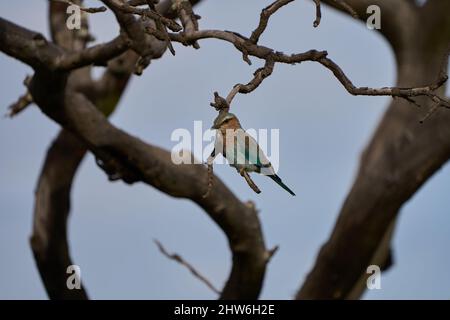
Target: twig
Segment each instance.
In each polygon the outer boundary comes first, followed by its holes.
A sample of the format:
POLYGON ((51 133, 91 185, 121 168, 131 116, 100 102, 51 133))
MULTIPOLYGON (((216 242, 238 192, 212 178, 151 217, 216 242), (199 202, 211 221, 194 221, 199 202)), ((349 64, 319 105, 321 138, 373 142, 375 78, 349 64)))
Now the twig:
POLYGON ((27 89, 27 92, 19 98, 16 102, 9 106, 7 114, 5 116, 11 118, 15 116, 25 109, 30 105, 33 103, 33 99, 31 95, 27 89))
POLYGON ((17 101, 9 106, 8 111, 5 117, 9 117, 11 118, 15 116, 21 112, 33 103, 33 98, 31 94, 28 89, 29 86, 31 81, 31 76, 27 76, 24 80, 23 83, 26 88, 26 93, 19 97, 17 101))
POLYGON ((168 258, 175 261, 184 266, 198 279, 202 282, 209 288, 217 294, 221 295, 221 292, 216 288, 214 286, 207 278, 202 275, 191 265, 187 262, 179 255, 175 253, 173 254, 169 254, 163 246, 158 240, 154 239, 154 241, 158 248, 161 253, 168 258))
POLYGON ((149 9, 143 9, 135 7, 123 2, 118 2, 115 0, 101 0, 109 6, 114 7, 114 9, 122 11, 123 13, 134 14, 141 16, 144 16, 151 19, 155 20, 159 20, 173 32, 178 32, 182 30, 182 27, 175 21, 171 19, 167 18, 163 16, 159 13, 153 10, 149 9))
POLYGON ((277 245, 275 246, 271 249, 267 251, 267 261, 269 262, 277 251, 279 250, 279 246, 277 245))
POLYGON ((253 79, 246 85, 240 84, 235 85, 226 98, 226 102, 230 105, 236 94, 239 93, 247 94, 255 90, 263 81, 266 78, 272 74, 275 64, 273 60, 267 59, 264 67, 259 69, 255 71, 253 79))
POLYGON ((260 37, 267 27, 270 16, 280 9, 282 7, 295 0, 277 0, 262 10, 260 17, 259 25, 257 27, 252 33, 250 37, 250 41, 255 44, 258 43, 260 37))
MULTIPOLYGON (((172 55, 176 54, 173 46, 170 40, 167 29, 166 25, 161 21, 160 17, 158 17, 154 20, 156 25, 157 30, 158 30, 162 33, 164 41, 166 42, 168 48, 172 55)), ((146 0, 148 6, 152 11, 156 12, 156 8, 155 5, 154 0, 146 0)))
POLYGON ((320 0, 312 0, 315 2, 316 6, 316 18, 314 22, 313 21, 313 25, 315 28, 318 27, 321 21, 321 5, 320 0))
MULTIPOLYGON (((423 107, 418 103, 418 102, 413 99, 409 97, 403 97, 403 99, 407 100, 409 102, 419 108, 423 107)), ((398 98, 394 96, 393 98, 398 98)))
POLYGON ((395 96, 403 98, 408 97, 426 96, 432 99, 440 99, 444 105, 449 105, 448 100, 440 98, 433 92, 443 85, 448 79, 447 75, 441 76, 436 83, 422 87, 408 88, 388 87, 378 88, 356 87, 337 64, 326 56, 329 54, 325 51, 310 50, 302 53, 288 55, 270 48, 254 44, 251 40, 243 36, 233 32, 217 30, 201 30, 192 33, 188 39, 179 34, 170 33, 171 40, 178 42, 183 43, 187 40, 191 41, 210 38, 226 41, 231 43, 245 55, 254 56, 266 60, 270 59, 277 63, 295 64, 307 61, 317 62, 331 71, 348 92, 353 95, 374 96, 395 96))
POLYGON ((440 106, 440 103, 436 102, 432 104, 432 105, 425 116, 420 120, 421 125, 422 124, 436 112, 440 106))
POLYGON ((107 8, 104 6, 87 8, 76 4, 68 0, 53 0, 51 1, 64 3, 66 4, 75 6, 79 7, 81 11, 88 13, 95 14, 93 13, 98 13, 107 11, 107 8))
MULTIPOLYGON (((200 16, 195 15, 192 8, 191 3, 187 0, 178 0, 174 1, 174 6, 175 6, 181 21, 183 28, 183 34, 189 34, 194 31, 198 31, 199 29, 198 20, 200 16)), ((192 45, 195 49, 199 49, 200 47, 197 41, 193 41, 195 42, 187 43, 192 45)))

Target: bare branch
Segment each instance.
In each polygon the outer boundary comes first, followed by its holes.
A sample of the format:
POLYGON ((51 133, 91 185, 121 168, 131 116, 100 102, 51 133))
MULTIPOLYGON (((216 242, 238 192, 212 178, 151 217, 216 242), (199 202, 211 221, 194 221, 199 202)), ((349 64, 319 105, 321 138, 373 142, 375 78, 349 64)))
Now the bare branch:
POLYGON ((231 91, 228 95, 226 99, 228 105, 230 105, 236 94, 239 93, 247 94, 255 90, 263 81, 266 78, 272 74, 274 66, 274 61, 270 59, 267 59, 264 67, 259 69, 255 71, 253 79, 246 85, 240 84, 235 85, 231 91))
POLYGON ((86 152, 86 148, 77 138, 63 129, 54 141, 48 151, 37 185, 33 221, 33 231, 30 242, 34 256, 40 275, 50 299, 80 299, 85 301, 88 297, 83 285, 80 290, 70 290, 67 286, 67 268, 72 265, 67 238, 67 223, 70 207, 70 190, 75 173, 86 152))
MULTIPOLYGON (((130 40, 132 40, 131 47, 140 57, 136 63, 135 72, 136 75, 141 75, 143 71, 150 63, 151 59, 156 56, 155 51, 160 52, 162 47, 155 42, 155 37, 147 35, 145 31, 147 27, 155 25, 152 19, 159 19, 163 22, 168 23, 165 18, 149 9, 143 9, 135 8, 124 3, 119 3, 114 0, 102 0, 104 4, 108 6, 114 13, 122 29, 127 35, 130 40), (136 12, 141 13, 142 17, 140 20, 136 20, 134 16, 136 12)), ((178 24, 179 28, 172 27, 173 30, 181 30, 181 28, 178 24)), ((166 47, 166 39, 163 40, 164 47, 166 47)))
POLYGON ((448 99, 437 97, 434 91, 443 85, 448 79, 447 75, 441 75, 439 79, 434 83, 423 87, 411 88, 386 87, 380 88, 356 87, 337 64, 327 56, 327 51, 320 51, 312 50, 302 53, 288 55, 260 45, 256 45, 246 38, 233 32, 216 30, 202 30, 193 33, 189 36, 171 33, 170 36, 173 41, 184 43, 191 41, 210 38, 223 40, 232 43, 240 51, 245 55, 254 56, 266 60, 270 60, 274 62, 293 64, 309 61, 317 62, 329 69, 349 93, 353 95, 378 96, 385 96, 402 97, 400 98, 423 96, 433 99, 440 99, 443 104, 448 105, 448 99))
MULTIPOLYGON (((107 164, 109 169, 108 174, 113 174, 114 166, 118 171, 118 176, 129 183, 139 180, 151 185, 166 193, 175 197, 182 197, 190 199, 202 207, 223 230, 228 238, 233 257, 233 264, 230 276, 220 296, 225 299, 255 299, 259 294, 268 261, 260 224, 255 211, 239 201, 223 183, 216 177, 210 195, 206 198, 202 197, 202 192, 207 173, 203 166, 181 165, 172 164, 170 153, 159 148, 151 146, 127 134, 111 125, 92 105, 83 95, 69 91, 69 87, 59 96, 55 96, 53 82, 45 82, 46 73, 34 75, 42 80, 32 87, 31 93, 39 92, 36 102, 43 112, 51 118, 78 136, 88 147, 102 163, 107 164), (54 97, 49 101, 46 93, 51 91, 54 97)), ((53 78, 52 81, 61 81, 53 78)))
POLYGON ((360 17, 359 15, 352 6, 347 3, 346 1, 342 0, 330 0, 336 3, 341 9, 349 14, 354 18, 358 19, 360 17))
MULTIPOLYGON (((397 38, 390 40, 397 59, 397 90, 404 90, 404 86, 421 85, 434 82, 438 76, 441 80, 421 90, 420 94, 393 100, 387 110, 371 140, 362 155, 357 176, 340 210, 337 221, 330 236, 319 252, 315 264, 297 294, 297 299, 357 299, 365 289, 366 272, 368 265, 377 264, 382 268, 390 265, 392 261, 389 246, 393 227, 398 219, 402 207, 423 185, 436 172, 450 159, 450 113, 441 111, 438 116, 430 117, 430 112, 437 112, 437 104, 445 107, 448 103, 448 98, 444 98, 446 76, 442 72, 448 68, 448 35, 450 31, 450 24, 441 24, 434 22, 438 17, 432 14, 427 17, 413 15, 405 18, 410 12, 406 1, 382 1, 387 6, 407 6, 400 10, 390 12, 400 15, 389 21, 411 21, 395 31, 397 38), (411 108, 410 103, 422 106, 422 108, 411 108), (424 123, 418 123, 423 118, 429 118, 424 123)), ((382 20, 389 20, 388 16, 382 20)), ((440 3, 449 3, 445 0, 440 3)))
POLYGON ((91 47, 81 51, 67 53, 62 55, 55 67, 59 70, 65 71, 76 69, 85 66, 98 64, 99 65, 103 65, 113 58, 114 58, 125 52, 131 45, 131 41, 125 37, 121 35, 109 42, 91 47))
POLYGON ((318 27, 321 21, 321 5, 320 0, 313 0, 316 6, 316 18, 313 24, 314 27, 318 27))
POLYGON ((106 6, 110 7, 114 12, 120 11, 125 14, 133 14, 149 18, 155 20, 159 20, 168 28, 172 31, 177 32, 181 31, 182 27, 178 23, 171 19, 167 18, 155 11, 151 9, 142 9, 131 6, 126 3, 115 0, 102 0, 106 6))
POLYGON ((271 15, 273 14, 281 8, 294 0, 277 0, 262 10, 260 17, 259 24, 250 37, 250 41, 255 44, 258 43, 260 36, 262 35, 266 28, 271 15))
POLYGON ((8 117, 14 117, 26 108, 33 103, 33 99, 28 90, 24 95, 20 96, 19 98, 16 102, 9 106, 8 111, 9 112, 5 115, 8 117))
MULTIPOLYGON (((260 292, 267 263, 274 252, 266 250, 260 224, 254 206, 242 203, 212 173, 212 168, 207 170, 202 166, 177 166, 172 163, 168 152, 147 144, 112 126, 95 107, 97 100, 93 95, 113 80, 117 85, 120 77, 105 77, 89 90, 75 83, 77 72, 87 72, 81 67, 110 63, 106 75, 111 76, 112 65, 119 62, 122 55, 127 55, 127 61, 136 62, 135 72, 139 75, 149 62, 168 47, 173 51, 171 41, 195 46, 200 39, 213 38, 228 42, 241 52, 244 60, 250 64, 250 56, 265 60, 265 66, 257 70, 249 83, 236 85, 225 100, 216 93, 214 107, 219 110, 227 110, 236 94, 252 92, 271 74, 276 63, 296 64, 306 61, 317 62, 332 72, 348 92, 354 95, 387 96, 399 97, 409 102, 433 104, 431 111, 439 106, 449 108, 449 100, 442 96, 442 88, 448 77, 443 74, 435 84, 435 78, 427 77, 431 84, 414 87, 367 88, 354 86, 338 65, 327 56, 327 52, 314 50, 290 55, 256 44, 267 26, 270 16, 290 1, 278 0, 262 11, 258 26, 249 38, 235 32, 215 30, 198 30, 197 18, 189 6, 175 8, 181 19, 182 27, 162 11, 146 0, 147 8, 138 8, 140 1, 102 0, 114 13, 124 33, 112 41, 85 49, 89 37, 60 39, 57 35, 53 37, 55 43, 50 42, 40 35, 0 18, 0 50, 5 53, 33 67, 35 71, 29 90, 39 108, 49 117, 75 136, 79 144, 93 153, 101 167, 111 179, 121 179, 127 183, 142 181, 172 196, 189 198, 203 208, 226 233, 233 255, 233 267, 221 297, 255 299, 260 292), (208 196, 203 198, 204 177, 208 177, 208 196), (128 55, 132 49, 138 55, 128 55), (168 33, 167 27, 175 33, 168 33)), ((354 221, 347 225, 353 203, 344 205, 335 236, 342 241, 337 244, 333 242, 324 249, 320 257, 325 266, 311 276, 300 296, 325 291, 327 297, 344 297, 348 295, 365 262, 370 261, 379 241, 401 205, 437 168, 449 155, 447 136, 445 127, 420 131, 429 135, 414 142, 424 148, 427 159, 437 156, 417 171, 417 163, 409 163, 402 169, 390 167, 392 158, 405 154, 405 149, 412 160, 415 149, 408 144, 409 140, 394 130, 392 138, 401 148, 387 143, 382 150, 394 151, 384 158, 370 161, 381 161, 379 167, 367 165, 371 174, 363 173, 355 197, 374 186, 378 187, 376 194, 360 212, 370 218, 371 210, 381 212, 371 229, 354 221), (341 234, 342 230, 353 231, 356 225, 356 237, 363 240, 354 247, 356 251, 368 243, 368 249, 356 256, 351 267, 355 274, 343 269, 336 270, 344 276, 335 280, 333 273, 323 280, 320 276, 324 270, 328 270, 329 252, 345 254, 345 243, 350 240, 341 234), (336 292, 324 285, 312 288, 315 284, 329 279, 338 283, 336 292), (374 177, 382 166, 387 166, 388 177, 381 182, 374 177), (390 201, 390 209, 382 212, 378 199, 384 197, 390 201), (431 137, 438 137, 443 146, 428 146, 431 137), (410 182, 406 190, 397 191, 395 186, 410 182)), ((40 214, 36 208, 36 222, 32 244, 41 273, 51 274, 50 269, 58 266, 57 279, 61 279, 61 263, 70 262, 64 228, 62 236, 53 232, 65 224, 66 217, 47 216, 51 210, 40 214), (55 252, 63 257, 47 265, 46 259, 55 252), (59 244, 55 240, 61 240, 60 247, 51 247, 59 244), (49 234, 53 239, 46 243, 49 234)), ((405 5, 406 1, 389 1, 373 0, 374 4, 383 5, 382 11, 390 16, 382 31, 392 43, 406 29, 398 21, 406 21, 418 13, 415 7, 405 5)), ((344 4, 356 13, 365 12, 367 0, 331 1, 335 4, 344 4)), ((404 114, 395 118, 404 130, 415 133, 412 121, 403 122, 402 118, 411 120, 410 116, 404 114)), ((399 40, 395 52, 415 52, 415 50, 404 51, 412 38, 399 40)), ((321 1, 315 0, 316 8, 315 27, 321 22, 321 1)), ((60 11, 52 23, 52 36, 56 32, 63 16, 60 11)), ((260 191, 247 174, 242 175, 255 191, 260 191)), ((43 204, 39 203, 47 195, 41 192, 37 197, 37 209, 43 204)), ((44 190, 54 187, 43 182, 44 190)), ((424 154, 416 158, 425 163, 424 154)), ((130 74, 127 70, 122 76, 129 78, 130 74)), ((60 211, 67 214, 69 208, 60 211)), ((46 278, 52 283, 51 275, 46 278)), ((162 4, 167 6, 170 2, 166 1, 162 4)), ((432 118, 425 126, 437 118, 432 118)), ((392 131, 393 125, 386 128, 392 131)))
POLYGON ((31 80, 31 76, 27 76, 24 80, 23 84, 24 84, 26 88, 26 92, 24 95, 20 96, 18 100, 16 102, 9 106, 8 111, 8 113, 4 116, 8 117, 12 117, 11 118, 15 116, 21 112, 26 108, 33 103, 33 99, 30 93, 28 88, 30 84, 31 80))
POLYGON ((79 7, 81 11, 88 13, 94 14, 95 13, 99 13, 107 11, 107 8, 103 6, 98 7, 94 7, 88 8, 84 7, 73 2, 68 0, 49 0, 55 2, 60 2, 65 4, 72 5, 79 7))
POLYGON ((410 0, 397 0, 393 1, 389 0, 321 0, 321 2, 333 7, 355 18, 359 18, 364 23, 366 23, 368 16, 367 10, 369 6, 376 5, 381 9, 382 15, 382 28, 377 30, 379 32, 394 46, 402 48, 406 45, 405 38, 401 35, 404 35, 409 27, 409 23, 404 22, 414 20, 417 14, 417 8, 410 0))
POLYGON ((179 263, 180 264, 184 266, 198 279, 202 282, 210 289, 215 293, 219 295, 222 293, 217 289, 215 287, 208 279, 199 272, 190 264, 186 261, 179 255, 175 253, 171 254, 169 254, 165 248, 163 246, 158 240, 154 239, 154 241, 158 248, 161 253, 168 258, 179 263))
POLYGON ((437 111, 440 106, 440 104, 439 102, 435 103, 437 102, 433 103, 431 107, 427 113, 420 121, 420 123, 422 123, 426 121, 429 118, 437 111))
MULTIPOLYGON (((188 35, 193 32, 199 30, 198 20, 200 17, 194 14, 191 4, 188 0, 176 0, 173 5, 176 6, 179 17, 183 26, 183 33, 188 35)), ((200 49, 199 43, 195 41, 190 44, 196 49, 200 49)))

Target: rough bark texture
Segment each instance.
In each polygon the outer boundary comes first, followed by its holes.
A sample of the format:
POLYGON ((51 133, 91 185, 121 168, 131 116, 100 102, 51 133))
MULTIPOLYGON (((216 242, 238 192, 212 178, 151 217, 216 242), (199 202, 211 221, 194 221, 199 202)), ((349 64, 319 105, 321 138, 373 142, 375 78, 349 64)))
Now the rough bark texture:
MULTIPOLYGON (((421 99, 416 99, 423 107, 419 108, 403 100, 395 99, 388 108, 371 141, 362 156, 359 171, 355 182, 344 203, 331 236, 321 249, 314 266, 297 295, 298 299, 327 299, 358 298, 366 286, 366 268, 372 264, 384 265, 387 259, 392 259, 386 247, 390 243, 382 240, 392 232, 392 225, 402 206, 450 157, 450 113, 443 109, 438 111, 421 125, 420 121, 431 107, 431 102, 421 99), (377 254, 381 249, 385 254, 377 254)), ((395 14, 402 17, 404 27, 392 31, 386 26, 391 44, 395 51, 398 77, 397 87, 419 86, 438 77, 443 68, 447 69, 448 49, 450 34, 450 1, 441 0, 430 1, 424 8, 413 8, 411 3, 403 2, 403 7, 397 7, 392 11, 382 7, 382 13, 388 16, 395 14)), ((440 88, 439 93, 444 96, 446 88, 440 88)))
POLYGON ((81 290, 69 290, 64 280, 69 276, 66 272, 68 267, 73 264, 70 258, 67 236, 67 221, 70 208, 70 192, 74 176, 80 163, 86 152, 85 145, 69 132, 63 130, 54 141, 47 154, 37 187, 35 201, 33 232, 30 242, 37 266, 48 295, 50 299, 86 299, 87 295, 83 286, 81 290))
MULTIPOLYGON (((33 221, 33 232, 29 240, 40 275, 50 299, 75 299, 79 300, 88 298, 86 291, 83 284, 81 290, 69 290, 65 280, 69 276, 66 272, 68 266, 73 264, 71 260, 67 236, 67 227, 70 210, 70 199, 72 183, 78 168, 87 150, 85 144, 70 132, 62 129, 49 148, 38 182, 35 194, 35 203, 33 221)), ((126 86, 136 59, 134 54, 128 53, 111 62, 110 66, 99 81, 95 82, 91 79, 90 68, 82 68, 73 73, 69 81, 73 87, 89 95, 95 103, 98 109, 106 115, 110 115, 115 108, 126 86), (117 64, 122 67, 118 70, 117 64)), ((66 4, 58 2, 50 2, 49 8, 50 28, 53 41, 60 46, 69 50, 82 50, 86 46, 88 34, 87 20, 83 20, 83 28, 78 33, 69 31, 64 27, 66 16, 66 4)))
POLYGON ((220 297, 224 299, 256 299, 260 293, 267 264, 273 252, 266 250, 257 212, 253 204, 241 202, 219 179, 214 178, 214 186, 209 197, 203 197, 207 175, 206 168, 198 165, 174 165, 169 152, 147 144, 112 126, 105 117, 115 106, 126 85, 130 72, 125 66, 131 61, 132 70, 136 71, 135 66, 145 68, 151 59, 160 57, 165 48, 157 38, 139 33, 143 32, 142 26, 132 15, 119 11, 115 12, 118 20, 132 37, 121 36, 108 43, 98 45, 84 50, 75 45, 77 40, 59 33, 57 29, 58 13, 65 12, 58 7, 52 7, 51 16, 55 21, 53 37, 54 42, 49 42, 40 34, 18 26, 4 19, 0 19, 0 50, 32 66, 35 72, 29 84, 29 89, 34 101, 43 112, 70 133, 63 132, 58 140, 49 151, 38 186, 33 235, 31 241, 39 270, 50 298, 59 299, 83 299, 87 297, 84 289, 78 292, 66 289, 67 267, 71 263, 67 246, 66 225, 69 208, 69 193, 73 176, 86 148, 96 156, 98 164, 108 175, 111 180, 120 179, 127 183, 142 181, 172 196, 190 199, 204 209, 226 234, 233 257, 231 272, 220 297), (91 63, 108 63, 107 71, 98 82, 92 82, 86 69, 91 63), (60 181, 54 174, 65 169, 65 177, 60 181), (144 39, 147 48, 142 48, 143 44, 133 39, 144 39), (73 163, 71 168, 65 167, 65 162, 73 163), (138 54, 128 53, 127 47, 138 54), (63 142, 68 144, 61 148, 63 142))
MULTIPOLYGON (((265 60, 265 66, 257 70, 248 84, 236 84, 225 99, 216 94, 216 102, 221 101, 229 108, 235 94, 253 92, 273 71, 276 63, 294 64, 309 61, 318 63, 329 70, 351 95, 383 95, 395 97, 362 157, 358 176, 343 206, 332 235, 320 252, 316 264, 296 297, 301 299, 326 298, 358 298, 364 290, 366 269, 369 264, 378 264, 386 269, 392 261, 389 246, 399 209, 450 156, 450 113, 434 106, 449 106, 448 99, 443 98, 446 78, 441 72, 447 64, 448 42, 450 35, 450 2, 446 0, 429 1, 422 9, 407 0, 334 0, 322 1, 364 20, 366 7, 374 3, 381 7, 384 18, 381 32, 394 48, 398 65, 397 87, 371 88, 355 86, 336 63, 329 58, 326 51, 311 50, 295 54, 288 54, 258 44, 258 39, 268 26, 270 16, 294 0, 277 0, 261 12, 259 24, 250 37, 224 30, 200 30, 191 5, 201 1, 179 2, 172 8, 172 0, 167 0, 156 6, 150 0, 133 0, 129 1, 101 0, 114 14, 121 29, 120 35, 108 42, 88 47, 89 35, 88 21, 84 18, 81 30, 71 31, 64 27, 66 3, 51 1, 49 14, 52 42, 41 35, 0 18, 0 51, 34 68, 34 76, 26 81, 27 91, 14 111, 19 112, 33 101, 48 117, 60 125, 62 130, 49 149, 37 186, 31 245, 40 274, 50 299, 87 299, 86 290, 67 290, 67 266, 72 265, 67 238, 67 223, 70 207, 70 191, 76 171, 86 152, 90 151, 111 180, 121 180, 127 183, 144 182, 171 196, 189 199, 202 208, 223 231, 227 237, 232 255, 232 270, 220 295, 221 299, 256 299, 260 294, 268 262, 275 251, 266 249, 261 226, 254 203, 240 201, 218 178, 208 174, 207 169, 200 165, 174 165, 169 152, 144 142, 111 125, 106 118, 116 107, 133 73, 141 74, 153 59, 159 59, 168 48, 175 54, 171 41, 198 48, 200 39, 214 39, 229 42, 241 53, 244 61, 250 63, 250 57, 265 60), (93 64, 107 68, 102 77, 94 82, 90 73, 93 64), (423 125, 419 122, 430 110, 437 110, 423 125), (173 18, 181 16, 181 26, 173 18), (414 100, 421 108, 409 103, 414 100), (132 5, 146 5, 145 9, 132 5)), ((321 18, 320 1, 314 0, 316 11, 314 26, 318 26, 321 18)), ((83 4, 81 0, 72 0, 79 5, 83 4)))

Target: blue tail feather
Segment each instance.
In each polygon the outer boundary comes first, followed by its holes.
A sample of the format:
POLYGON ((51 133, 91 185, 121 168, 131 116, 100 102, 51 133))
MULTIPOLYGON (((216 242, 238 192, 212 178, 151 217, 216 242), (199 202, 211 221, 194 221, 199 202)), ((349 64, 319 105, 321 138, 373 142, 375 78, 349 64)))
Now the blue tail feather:
POLYGON ((288 192, 293 196, 295 196, 295 193, 288 187, 283 183, 280 177, 275 174, 273 175, 268 175, 268 176, 284 189, 288 192))

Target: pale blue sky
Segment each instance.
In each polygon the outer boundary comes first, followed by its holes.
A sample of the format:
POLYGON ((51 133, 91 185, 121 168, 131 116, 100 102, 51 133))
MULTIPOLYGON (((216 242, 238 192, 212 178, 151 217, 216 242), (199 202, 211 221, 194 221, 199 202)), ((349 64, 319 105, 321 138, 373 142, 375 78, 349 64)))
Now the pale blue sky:
MULTIPOLYGON (((360 153, 370 137, 389 100, 382 97, 354 97, 348 94, 331 74, 318 64, 306 63, 297 66, 277 65, 273 74, 253 94, 235 97, 233 111, 247 128, 280 128, 280 175, 298 196, 293 198, 266 177, 254 177, 263 192, 259 195, 254 194, 232 167, 216 166, 216 172, 242 200, 253 199, 260 210, 260 216, 268 246, 280 245, 280 249, 269 266, 261 298, 288 299, 292 297, 314 262, 318 250, 331 231, 337 214, 354 178, 360 153)), ((223 285, 230 269, 230 256, 225 237, 202 210, 189 201, 171 198, 144 184, 128 186, 120 182, 110 183, 91 157, 87 156, 74 184, 69 236, 73 260, 81 267, 83 280, 91 297, 99 299, 162 299, 166 298, 213 299, 215 295, 181 266, 161 255, 151 240, 156 237, 171 251, 179 253, 194 265, 218 287, 223 285)), ((150 143, 170 149, 176 144, 169 139, 175 128, 193 129, 195 119, 210 125, 216 113, 209 105, 214 90, 226 94, 235 83, 248 81, 261 62, 253 58, 254 66, 248 67, 231 45, 214 40, 205 40, 198 51, 175 44, 176 56, 167 55, 151 64, 142 77, 133 79, 116 114, 110 119, 114 124, 150 143)), ((59 128, 34 106, 13 120, 0 120, 0 285, 0 299, 45 299, 46 295, 37 272, 28 243, 31 227, 34 188, 46 150, 59 128)), ((450 258, 448 254, 450 215, 450 168, 446 165, 403 207, 394 241, 395 266, 382 276, 382 289, 365 294, 366 299, 393 298, 450 298, 450 258)), ((284 52, 299 52, 311 49, 326 50, 358 86, 392 86, 395 81, 393 54, 379 35, 345 16, 324 7, 320 28, 313 29, 314 9, 313 1, 296 1, 273 17, 261 42, 284 52)), ((228 29, 248 35, 257 23, 260 9, 272 1, 248 0, 208 1, 200 5, 196 12, 202 16, 201 28, 228 29)), ((47 1, 0 1, 0 16, 47 34, 47 1)), ((4 114, 8 105, 23 92, 22 80, 32 70, 2 54, 0 58, 0 111, 4 114)), ((95 14, 91 20, 92 30, 99 40, 108 40, 118 33, 111 13, 95 14)))

